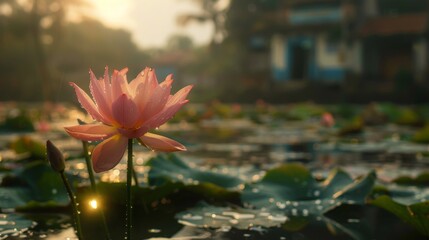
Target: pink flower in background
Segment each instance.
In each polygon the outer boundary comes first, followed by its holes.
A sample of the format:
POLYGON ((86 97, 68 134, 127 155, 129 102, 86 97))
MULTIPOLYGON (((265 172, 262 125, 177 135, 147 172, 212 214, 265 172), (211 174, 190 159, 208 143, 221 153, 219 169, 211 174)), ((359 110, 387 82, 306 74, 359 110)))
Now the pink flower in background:
POLYGON ((94 148, 92 155, 92 161, 95 172, 100 172, 110 170, 118 164, 124 155, 129 139, 136 138, 142 144, 151 149, 164 152, 185 151, 186 149, 182 144, 163 136, 148 132, 169 121, 182 106, 188 102, 186 98, 193 86, 186 86, 173 95, 170 95, 171 87, 173 81, 171 73, 162 83, 158 84, 154 69, 145 68, 135 79, 128 83, 126 75, 128 68, 119 71, 115 70, 110 80, 107 67, 103 78, 97 80, 94 73, 90 70, 90 89, 93 100, 79 87, 74 83, 70 83, 74 88, 78 99, 83 108, 99 123, 80 125, 65 128, 68 134, 75 138, 86 141, 103 141, 94 148))
POLYGON ((321 118, 320 122, 321 120, 321 125, 325 127, 333 127, 335 124, 335 120, 332 114, 328 112, 326 112, 322 114, 321 118))
POLYGON ((40 121, 35 123, 35 127, 37 131, 42 132, 47 132, 51 130, 51 126, 48 121, 44 120, 42 120, 40 121))

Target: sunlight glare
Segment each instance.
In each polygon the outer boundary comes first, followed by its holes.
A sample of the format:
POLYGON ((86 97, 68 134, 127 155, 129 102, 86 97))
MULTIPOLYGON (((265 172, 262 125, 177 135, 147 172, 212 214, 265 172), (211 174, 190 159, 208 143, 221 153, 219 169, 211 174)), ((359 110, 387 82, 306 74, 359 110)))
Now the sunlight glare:
POLYGON ((96 199, 93 199, 89 201, 89 204, 92 209, 97 209, 98 208, 98 204, 96 199))

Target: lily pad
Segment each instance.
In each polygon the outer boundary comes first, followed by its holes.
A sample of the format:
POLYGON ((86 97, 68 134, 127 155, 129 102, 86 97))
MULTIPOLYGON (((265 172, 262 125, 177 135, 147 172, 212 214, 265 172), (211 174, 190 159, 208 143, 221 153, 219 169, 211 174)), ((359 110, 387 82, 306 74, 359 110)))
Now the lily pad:
POLYGON ((180 223, 187 226, 200 227, 220 228, 233 227, 237 229, 247 229, 251 227, 257 226, 269 228, 282 225, 288 218, 284 214, 277 212, 269 212, 265 210, 259 210, 247 209, 239 207, 220 207, 208 205, 207 203, 201 202, 196 207, 178 214, 176 216, 180 223))
POLYGON ((429 143, 429 125, 426 125, 421 129, 416 132, 412 138, 412 141, 419 143, 429 143))
POLYGON ((36 224, 34 221, 26 219, 22 216, 18 214, 0 214, 0 238, 2 239, 6 239, 6 238, 15 236, 17 237, 24 233, 29 229, 35 226, 36 224))
MULTIPOLYGON (((33 200, 41 202, 53 201, 61 205, 66 205, 69 203, 69 199, 67 193, 60 176, 57 172, 53 171, 47 163, 43 161, 38 161, 26 165, 23 169, 20 169, 16 171, 15 175, 26 182, 32 192, 31 196, 35 196, 33 200)), ((70 178, 72 176, 69 176, 69 181, 72 182, 77 179, 76 177, 70 178)))
POLYGON ((209 183, 222 188, 231 189, 238 188, 244 181, 235 176, 212 172, 210 171, 198 169, 190 166, 174 154, 162 155, 164 154, 160 154, 150 160, 148 164, 151 168, 148 175, 149 184, 153 186, 159 186, 164 184, 169 181, 174 182, 182 182, 187 185, 197 185, 200 183, 209 183))
POLYGON ((406 205, 410 205, 423 202, 429 201, 429 188, 422 188, 413 186, 409 186, 395 185, 391 184, 393 185, 377 186, 372 193, 373 198, 378 198, 379 196, 386 195, 392 198, 395 202, 406 205))
POLYGON ((7 116, 4 122, 5 123, 0 124, 0 130, 8 131, 25 132, 31 132, 35 130, 32 120, 28 114, 24 111, 20 111, 15 115, 11 115, 7 116))
POLYGON ((28 188, 20 187, 0 187, 0 205, 1 209, 8 209, 15 208, 19 206, 24 206, 27 202, 31 200, 31 192, 28 188))
POLYGON ((338 134, 340 136, 344 136, 352 134, 359 134, 363 132, 364 126, 363 120, 359 118, 355 118, 350 122, 346 124, 342 127, 339 129, 338 134))
POLYGON ((374 205, 384 209, 392 213, 403 220, 405 222, 412 226, 425 236, 429 236, 429 201, 407 205, 402 204, 395 201, 388 196, 384 195, 377 198, 371 202, 374 205))
POLYGON ((393 182, 398 184, 401 185, 423 186, 429 186, 429 172, 422 172, 417 176, 413 178, 414 177, 405 176, 401 176, 393 180, 393 182))
MULTIPOLYGON (((359 222, 352 225, 340 223, 332 219, 325 216, 321 216, 316 218, 286 216, 283 212, 264 209, 251 209, 234 206, 230 206, 222 207, 209 205, 205 202, 201 202, 193 208, 177 214, 176 217, 181 224, 190 227, 217 229, 216 232, 226 232, 233 228, 240 230, 253 230, 264 234, 275 228, 286 230, 282 235, 290 236, 292 238, 293 233, 297 232, 301 233, 309 231, 315 227, 320 230, 325 229, 330 231, 334 231, 334 235, 347 235, 351 238, 357 240, 365 240, 370 238, 366 235, 359 233, 364 226, 359 222)), ((264 235, 265 239, 276 239, 264 235)))
POLYGON ((326 110, 323 106, 314 104, 312 103, 300 103, 302 104, 297 104, 292 106, 287 112, 287 118, 290 120, 305 120, 314 117, 322 115, 326 110))
MULTIPOLYGON (((55 208, 61 206, 65 206, 69 204, 69 198, 60 176, 58 173, 54 172, 46 162, 42 161, 28 163, 24 168, 15 170, 8 178, 4 178, 3 180, 7 179, 8 183, 7 185, 3 184, 5 187, 0 187, 0 203, 2 208, 22 208, 37 209, 38 207, 43 208, 55 208)), ((76 181, 78 177, 67 174, 67 176, 70 182, 76 181)))
POLYGON ((46 155, 46 152, 45 145, 39 141, 36 140, 28 136, 22 136, 12 142, 10 146, 15 152, 19 154, 23 154, 24 153, 29 154, 29 158, 34 159, 44 159, 46 155))
POLYGON ((253 184, 247 184, 241 196, 243 202, 257 208, 280 210, 292 216, 318 216, 342 204, 363 204, 367 196, 372 190, 376 177, 375 172, 371 172, 361 179, 355 180, 345 172, 338 169, 331 171, 327 179, 320 183, 315 180, 308 169, 299 164, 286 164, 268 171, 261 181, 253 184))

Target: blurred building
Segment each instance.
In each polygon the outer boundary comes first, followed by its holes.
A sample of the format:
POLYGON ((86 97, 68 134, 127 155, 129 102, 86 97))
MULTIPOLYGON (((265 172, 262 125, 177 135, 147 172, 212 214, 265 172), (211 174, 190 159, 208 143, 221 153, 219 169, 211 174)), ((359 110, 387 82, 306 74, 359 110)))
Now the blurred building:
POLYGON ((275 13, 267 16, 272 19, 273 27, 270 35, 271 41, 270 53, 271 59, 271 70, 273 79, 280 82, 298 80, 313 80, 335 82, 339 82, 349 78, 371 80, 397 82, 413 80, 423 82, 428 76, 428 48, 429 1, 425 0, 289 0, 279 2, 279 6, 275 13))

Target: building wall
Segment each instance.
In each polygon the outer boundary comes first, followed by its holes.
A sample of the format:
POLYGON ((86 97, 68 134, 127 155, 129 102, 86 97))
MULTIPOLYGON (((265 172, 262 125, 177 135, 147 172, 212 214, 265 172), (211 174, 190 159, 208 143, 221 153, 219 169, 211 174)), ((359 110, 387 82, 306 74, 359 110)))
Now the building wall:
POLYGON ((373 17, 377 15, 378 13, 377 4, 377 0, 363 0, 363 11, 362 11, 365 15, 365 17, 373 17))
POLYGON ((345 48, 346 49, 345 62, 345 68, 354 74, 361 74, 363 69, 362 66, 362 50, 363 52, 362 43, 359 41, 354 41, 345 48))
POLYGON ((343 17, 343 13, 341 9, 337 6, 328 6, 330 7, 320 6, 316 5, 316 6, 301 8, 293 9, 289 15, 289 23, 292 25, 318 24, 325 23, 340 22, 343 17))
MULTIPOLYGON (((345 78, 345 69, 344 58, 339 54, 345 54, 340 42, 336 42, 328 41, 328 38, 322 34, 316 34, 307 30, 305 34, 299 34, 292 32, 282 36, 276 34, 272 39, 271 50, 272 74, 273 78, 278 81, 299 80, 331 80, 338 81, 345 78)), ((299 4, 293 6, 289 9, 288 24, 297 28, 313 25, 325 24, 330 25, 340 23, 345 16, 341 4, 335 5, 317 3, 301 5, 299 4)))
POLYGON ((316 37, 316 48, 315 46, 316 53, 316 57, 317 65, 321 68, 342 68, 343 66, 343 62, 339 60, 341 59, 340 58, 339 54, 342 47, 340 41, 330 42, 329 41, 325 35, 321 34, 316 37))
POLYGON ((286 49, 287 43, 287 39, 280 35, 274 35, 271 40, 271 60, 272 72, 274 80, 279 81, 285 80, 286 79, 288 75, 287 70, 287 57, 286 59, 287 54, 286 49))
POLYGON ((329 41, 325 34, 321 34, 316 37, 316 43, 315 47, 316 55, 316 80, 335 81, 339 81, 345 78, 344 57, 340 55, 345 53, 341 52, 344 51, 342 42, 338 40, 339 41, 329 41))
POLYGON ((293 74, 292 73, 295 64, 297 64, 294 59, 294 51, 296 51, 298 47, 304 47, 307 51, 307 64, 304 68, 305 74, 304 80, 312 80, 339 81, 345 78, 345 64, 341 55, 343 46, 340 42, 329 42, 325 35, 309 36, 290 36, 288 37, 277 35, 272 38, 271 51, 272 70, 273 78, 278 81, 286 81, 291 80, 293 74))
POLYGON ((421 82, 424 81, 425 74, 427 70, 428 66, 428 58, 427 54, 428 50, 428 42, 426 39, 422 38, 417 40, 416 41, 413 46, 415 66, 415 72, 416 80, 421 82))
MULTIPOLYGON (((363 79, 386 80, 393 80, 400 67, 411 73, 417 81, 425 81, 429 74, 429 41, 427 37, 419 34, 405 36, 405 32, 399 32, 395 34, 386 35, 382 32, 373 36, 359 36, 359 26, 355 30, 347 29, 349 21, 353 21, 356 25, 365 24, 367 20, 375 19, 384 14, 385 9, 380 7, 379 0, 362 0, 354 5, 359 13, 355 19, 347 21, 345 13, 341 11, 341 6, 323 6, 318 4, 310 5, 294 5, 289 9, 288 24, 293 27, 283 35, 276 35, 272 38, 271 47, 271 65, 273 78, 278 81, 287 81, 293 78, 297 79, 296 66, 304 66, 299 69, 306 71, 302 78, 306 80, 340 81, 346 79, 346 73, 351 73, 363 79), (348 31, 352 31, 354 39, 350 39, 347 44, 340 39, 334 41, 329 39, 328 34, 332 35, 332 28, 336 25, 347 32, 341 36, 347 36, 348 31), (308 53, 308 59, 305 66, 297 63, 296 52, 302 52, 303 45, 308 53), (324 23, 317 30, 325 33, 316 34, 305 27, 324 23)), ((390 0, 385 0, 383 6, 391 4, 390 0)), ((392 4, 391 8, 396 10, 397 6, 392 4)), ((385 29, 382 25, 379 29, 385 29)))
MULTIPOLYGON (((303 47, 308 50, 308 57, 307 65, 301 67, 305 68, 305 73, 306 77, 311 79, 315 77, 314 47, 314 39, 309 36, 289 36, 289 37, 277 35, 272 38, 271 50, 272 68, 272 72, 273 78, 277 81, 286 81, 291 80, 293 73, 293 69, 298 64, 293 58, 294 54, 298 47, 303 47)), ((298 78, 293 80, 299 80, 298 78)))

